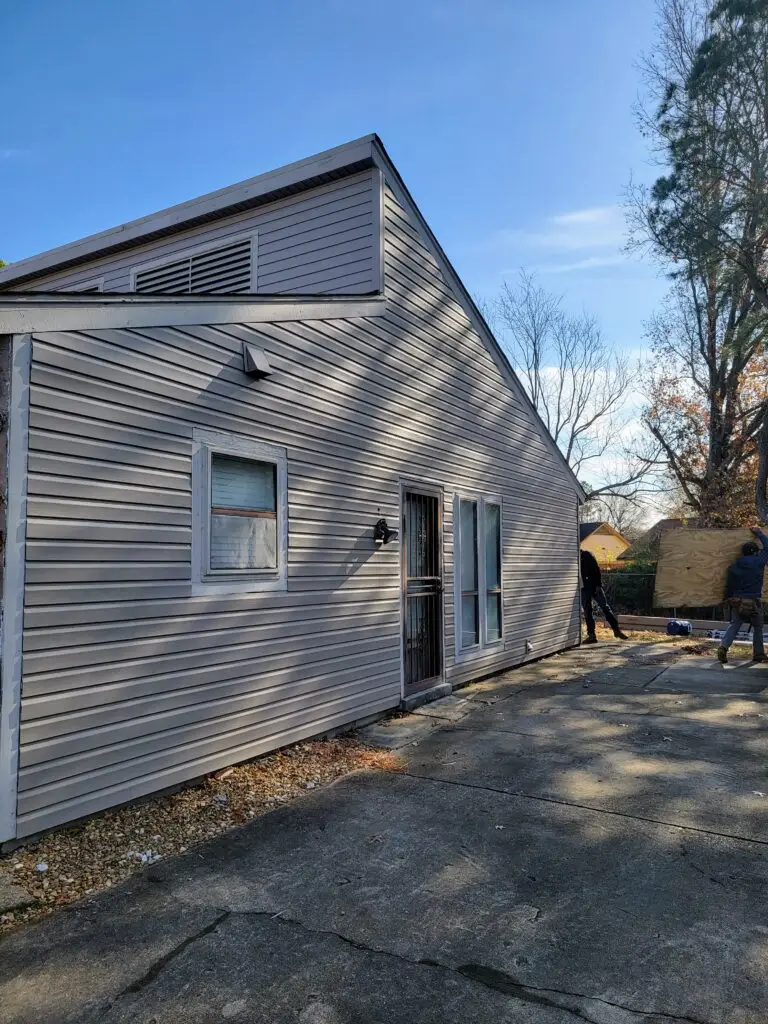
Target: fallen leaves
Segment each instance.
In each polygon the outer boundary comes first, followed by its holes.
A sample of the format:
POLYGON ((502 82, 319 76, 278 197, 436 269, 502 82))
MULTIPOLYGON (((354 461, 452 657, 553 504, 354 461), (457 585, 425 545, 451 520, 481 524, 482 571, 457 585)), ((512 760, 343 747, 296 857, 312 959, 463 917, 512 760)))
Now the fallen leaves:
POLYGON ((354 770, 402 771, 404 760, 388 751, 369 748, 351 736, 303 743, 250 763, 228 768, 170 795, 148 799, 102 813, 82 823, 58 830, 33 843, 0 857, 0 870, 4 870, 37 900, 37 905, 0 915, 0 933, 117 884, 151 863, 184 852, 189 848, 224 833, 354 770))

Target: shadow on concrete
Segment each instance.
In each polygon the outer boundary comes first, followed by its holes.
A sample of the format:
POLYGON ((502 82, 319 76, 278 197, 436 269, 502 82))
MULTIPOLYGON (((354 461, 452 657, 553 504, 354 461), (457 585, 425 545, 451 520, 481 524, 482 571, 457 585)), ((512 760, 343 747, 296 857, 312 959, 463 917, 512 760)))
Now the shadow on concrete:
POLYGON ((549 659, 460 692, 469 714, 410 746, 407 775, 356 774, 171 862, 159 864, 122 889, 11 937, 0 948, 0 994, 8 1021, 203 1022, 226 1019, 301 1024, 484 1022, 659 1024, 662 1020, 706 1024, 764 1024, 768 993, 768 797, 757 795, 765 786, 764 698, 760 694, 651 692, 650 686, 670 664, 649 648, 627 646, 549 659))

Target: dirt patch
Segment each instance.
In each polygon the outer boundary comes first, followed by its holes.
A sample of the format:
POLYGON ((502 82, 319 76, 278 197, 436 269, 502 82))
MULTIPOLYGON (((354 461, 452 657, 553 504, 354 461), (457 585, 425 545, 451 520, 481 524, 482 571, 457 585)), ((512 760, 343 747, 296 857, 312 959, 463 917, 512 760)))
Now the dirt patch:
POLYGON ((35 905, 0 915, 0 933, 119 883, 152 862, 178 854, 195 845, 222 834, 347 773, 363 769, 393 771, 404 770, 404 759, 390 752, 370 748, 351 736, 304 743, 256 761, 212 774, 202 782, 165 797, 152 798, 99 814, 80 824, 63 828, 0 858, 0 868, 38 901, 35 905))

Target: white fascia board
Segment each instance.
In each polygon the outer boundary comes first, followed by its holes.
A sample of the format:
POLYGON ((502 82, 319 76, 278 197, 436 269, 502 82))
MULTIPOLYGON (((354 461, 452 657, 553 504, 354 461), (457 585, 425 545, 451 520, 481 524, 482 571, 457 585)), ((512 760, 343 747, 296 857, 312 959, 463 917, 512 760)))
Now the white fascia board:
POLYGON ((0 292, 0 334, 29 334, 68 330, 260 323, 381 317, 387 312, 384 298, 346 298, 273 301, 258 300, 194 301, 187 297, 172 296, 168 300, 132 296, 118 297, 110 301, 95 295, 88 301, 76 294, 71 302, 62 295, 55 298, 42 296, 8 299, 0 292))
POLYGON ((54 270, 62 264, 97 256, 103 250, 132 243, 139 244, 145 236, 176 228, 181 229, 186 223, 201 218, 224 213, 229 208, 281 189, 290 187, 367 159, 371 159, 375 136, 369 135, 296 162, 107 230, 13 263, 0 270, 0 288, 8 286, 13 281, 54 270))

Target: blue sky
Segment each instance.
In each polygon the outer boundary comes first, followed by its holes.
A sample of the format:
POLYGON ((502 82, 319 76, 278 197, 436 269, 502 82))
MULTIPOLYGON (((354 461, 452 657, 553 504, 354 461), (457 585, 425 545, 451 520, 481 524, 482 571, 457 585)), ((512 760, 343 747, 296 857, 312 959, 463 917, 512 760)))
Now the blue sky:
POLYGON ((630 174, 646 180, 654 174, 630 112, 640 83, 634 61, 652 43, 654 0, 390 0, 386 3, 357 0, 135 0, 130 5, 99 0, 37 0, 33 5, 0 0, 0 54, 6 82, 0 124, 0 256, 12 261, 242 179, 372 131, 379 133, 438 237, 473 294, 490 296, 523 265, 538 272, 543 284, 565 295, 568 306, 596 311, 608 337, 624 348, 641 345, 642 324, 666 288, 652 268, 622 257, 623 225, 619 204, 630 174))

